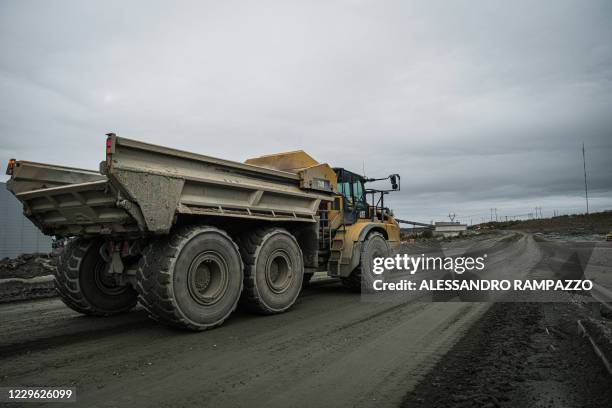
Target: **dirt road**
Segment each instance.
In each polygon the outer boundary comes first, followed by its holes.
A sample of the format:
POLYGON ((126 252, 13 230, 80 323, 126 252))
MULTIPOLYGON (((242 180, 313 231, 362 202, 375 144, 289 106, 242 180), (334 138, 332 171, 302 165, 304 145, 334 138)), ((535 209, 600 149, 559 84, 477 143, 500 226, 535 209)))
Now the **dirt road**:
MULTIPOLYGON (((128 406, 132 407, 173 406, 254 406, 278 407, 299 406, 398 406, 404 396, 490 306, 484 303, 431 303, 414 301, 397 304, 361 302, 359 296, 348 292, 338 282, 318 281, 305 291, 292 311, 281 315, 262 317, 238 312, 220 328, 203 333, 188 333, 162 327, 149 320, 142 309, 114 318, 89 318, 70 311, 57 299, 0 305, 0 386, 75 386, 77 390, 77 406, 96 407, 128 406)), ((524 256, 514 256, 504 262, 527 267, 539 262, 538 251, 523 251, 524 256)), ((535 246, 530 236, 522 235, 515 245, 535 246)), ((491 248, 499 236, 480 240, 479 245, 491 248)), ((504 260, 504 253, 499 253, 491 259, 504 260)))

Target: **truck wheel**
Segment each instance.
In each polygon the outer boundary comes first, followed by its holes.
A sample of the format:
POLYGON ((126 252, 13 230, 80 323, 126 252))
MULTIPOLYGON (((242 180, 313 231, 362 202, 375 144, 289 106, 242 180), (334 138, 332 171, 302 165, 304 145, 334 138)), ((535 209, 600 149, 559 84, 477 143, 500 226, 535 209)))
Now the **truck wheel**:
POLYGON ((136 305, 137 295, 133 288, 128 285, 122 286, 118 285, 105 274, 106 263, 98 251, 103 244, 101 240, 91 240, 78 238, 68 243, 60 255, 57 269, 55 275, 55 287, 62 300, 67 306, 80 313, 97 316, 107 316, 129 311, 136 305))
POLYGON ((284 229, 278 228, 268 228, 259 230, 242 236, 239 241, 240 250, 245 264, 244 275, 244 290, 240 302, 252 311, 262 314, 272 314, 284 312, 294 304, 301 290, 304 273, 303 259, 302 252, 294 236, 284 229))
POLYGON ((389 256, 390 250, 389 246, 383 235, 378 232, 372 232, 367 237, 362 246, 359 265, 348 277, 342 278, 343 285, 355 292, 368 292, 373 290, 372 286, 375 279, 379 277, 373 273, 373 259, 379 257, 385 257, 389 256))
POLYGON ((136 275, 139 300, 154 319, 168 325, 193 330, 204 330, 221 325, 235 309, 242 289, 242 272, 243 266, 237 246, 224 231, 210 226, 190 226, 179 230, 168 236, 152 241, 145 250, 139 264, 136 275))

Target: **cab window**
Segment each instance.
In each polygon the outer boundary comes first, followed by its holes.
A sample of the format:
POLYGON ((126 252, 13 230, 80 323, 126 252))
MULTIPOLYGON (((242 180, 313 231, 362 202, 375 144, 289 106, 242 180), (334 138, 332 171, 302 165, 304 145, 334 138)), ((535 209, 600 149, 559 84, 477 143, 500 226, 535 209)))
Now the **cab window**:
POLYGON ((363 187, 361 181, 355 181, 353 184, 353 192, 354 198, 356 202, 362 202, 364 197, 363 187))
POLYGON ((343 182, 339 184, 340 193, 344 196, 345 202, 353 204, 352 203, 352 199, 351 184, 348 182, 343 182))

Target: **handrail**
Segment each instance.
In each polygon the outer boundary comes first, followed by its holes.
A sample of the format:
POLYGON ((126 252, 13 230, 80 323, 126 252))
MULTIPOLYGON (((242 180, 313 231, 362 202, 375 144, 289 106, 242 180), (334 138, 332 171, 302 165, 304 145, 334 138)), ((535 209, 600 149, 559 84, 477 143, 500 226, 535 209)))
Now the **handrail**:
MULTIPOLYGON (((341 211, 338 211, 334 217, 330 220, 329 218, 327 221, 327 227, 326 227, 329 237, 330 237, 328 245, 331 250, 331 245, 332 241, 331 236, 332 229, 331 227, 333 223, 342 213, 341 211)), ((344 230, 345 226, 344 222, 336 229, 340 229, 341 226, 344 230)), ((331 210, 323 209, 318 211, 323 212, 327 212, 327 213, 331 210)), ((321 228, 325 229, 325 226, 321 228)))

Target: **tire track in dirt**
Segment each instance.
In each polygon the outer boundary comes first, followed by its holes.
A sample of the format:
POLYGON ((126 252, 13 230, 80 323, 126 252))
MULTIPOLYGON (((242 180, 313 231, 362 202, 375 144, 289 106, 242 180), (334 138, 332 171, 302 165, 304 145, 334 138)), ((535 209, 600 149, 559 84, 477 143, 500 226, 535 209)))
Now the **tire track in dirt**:
MULTIPOLYGON (((96 407, 127 406, 136 407, 163 406, 252 406, 254 402, 270 407, 303 406, 398 406, 407 388, 413 386, 488 308, 488 304, 404 302, 399 304, 366 302, 334 281, 307 287, 290 313, 264 317, 251 315, 238 311, 220 328, 208 332, 192 333, 166 328, 148 320, 142 310, 109 319, 96 319, 81 317, 60 307, 58 301, 33 302, 0 307, 0 313, 8 317, 0 323, 0 343, 3 369, 0 385, 71 385, 77 387, 77 406, 96 407)), ((483 245, 491 244, 491 240, 482 240, 483 245)))

